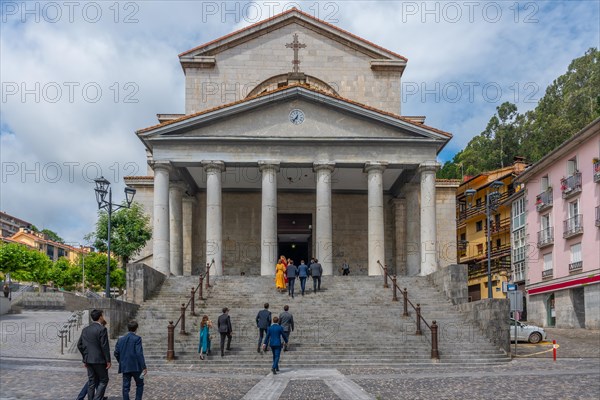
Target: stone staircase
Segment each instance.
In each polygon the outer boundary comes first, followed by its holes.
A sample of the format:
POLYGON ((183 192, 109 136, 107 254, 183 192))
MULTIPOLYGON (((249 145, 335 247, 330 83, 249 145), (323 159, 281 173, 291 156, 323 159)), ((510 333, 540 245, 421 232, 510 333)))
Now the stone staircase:
MULTIPOLYGON (((168 320, 177 321, 182 303, 187 303, 191 288, 196 286, 198 277, 172 277, 165 281, 157 296, 142 304, 136 317, 140 323, 139 333, 143 338, 145 356, 149 366, 162 369, 227 368, 264 368, 270 365, 271 353, 257 354, 258 331, 255 324, 256 314, 267 301, 274 316, 281 313, 285 304, 289 305, 295 321, 296 328, 291 337, 290 351, 282 353, 282 365, 298 368, 335 368, 345 366, 393 366, 411 364, 432 365, 429 329, 422 323, 423 335, 416 335, 415 314, 409 305, 410 317, 402 317, 403 305, 401 294, 398 302, 392 302, 392 289, 382 289, 383 277, 333 276, 323 278, 322 291, 315 294, 309 289, 304 297, 299 295, 299 281, 294 299, 275 291, 273 277, 222 276, 210 279, 213 286, 203 302, 196 302, 196 317, 186 313, 186 335, 179 334, 180 326, 175 329, 175 361, 166 361, 168 320), (224 306, 230 308, 233 330, 232 350, 221 357, 216 322, 224 306), (205 313, 216 324, 211 332, 213 339, 211 355, 202 362, 197 354, 199 322, 205 313)), ((414 304, 420 303, 423 317, 429 322, 436 320, 439 327, 439 343, 440 363, 466 365, 499 363, 509 361, 509 357, 495 347, 455 309, 453 305, 423 277, 399 277, 398 286, 408 288, 409 298, 414 304)), ((312 279, 308 278, 307 289, 312 287, 312 279)))

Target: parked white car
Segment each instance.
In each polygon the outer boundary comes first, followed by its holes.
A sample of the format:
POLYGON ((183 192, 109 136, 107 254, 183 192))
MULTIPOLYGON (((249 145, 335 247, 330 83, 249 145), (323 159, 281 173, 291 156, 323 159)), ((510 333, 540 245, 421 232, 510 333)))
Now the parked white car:
POLYGON ((517 326, 516 332, 516 336, 518 341, 527 341, 534 344, 547 339, 547 335, 543 328, 533 325, 529 325, 515 320, 511 318, 510 321, 510 335, 511 341, 515 342, 515 322, 517 326))

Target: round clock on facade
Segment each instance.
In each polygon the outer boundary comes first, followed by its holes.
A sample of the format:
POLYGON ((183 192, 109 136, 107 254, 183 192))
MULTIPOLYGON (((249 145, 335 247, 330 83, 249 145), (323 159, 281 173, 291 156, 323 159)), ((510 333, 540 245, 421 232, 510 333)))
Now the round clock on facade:
POLYGON ((305 117, 304 113, 302 110, 298 109, 292 109, 294 110, 290 111, 289 118, 290 122, 296 125, 300 124, 304 121, 305 117))

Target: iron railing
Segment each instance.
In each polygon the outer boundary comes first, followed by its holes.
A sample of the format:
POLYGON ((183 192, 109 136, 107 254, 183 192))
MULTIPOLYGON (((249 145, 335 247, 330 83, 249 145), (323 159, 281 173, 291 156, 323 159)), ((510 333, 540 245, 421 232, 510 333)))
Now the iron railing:
POLYGON ((551 187, 550 187, 545 191, 541 193, 536 196, 536 210, 539 212, 543 211, 553 206, 553 191, 551 187))
POLYGON ((582 188, 582 180, 580 172, 575 172, 571 176, 561 179, 561 190, 563 198, 567 198, 572 196, 580 192, 582 188))
POLYGON ((569 238, 576 235, 583 233, 583 221, 582 214, 578 214, 564 221, 563 232, 563 238, 569 238))
POLYGON ((551 268, 542 271, 542 278, 551 278, 553 275, 553 269, 551 268))
POLYGON ((596 161, 593 165, 594 178, 594 182, 600 182, 600 160, 598 161, 596 161))
MULTIPOLYGON (((404 288, 401 292, 403 296, 403 317, 409 317, 408 304, 412 307, 416 314, 415 320, 416 322, 416 335, 422 335, 421 322, 422 322, 429 328, 431 335, 431 358, 434 359, 439 360, 438 338, 438 327, 437 323, 434 319, 430 326, 421 314, 421 308, 419 302, 415 305, 409 300, 407 288, 404 288)), ((392 301, 398 301, 397 294, 397 290, 400 289, 397 284, 397 275, 391 275, 392 287, 392 301)), ((387 265, 383 266, 378 259, 377 263, 384 272, 384 288, 388 288, 387 279, 388 278, 387 271, 387 265)))
POLYGON ((599 227, 600 227, 600 206, 598 206, 594 209, 596 210, 595 215, 596 215, 595 220, 595 225, 599 227))
POLYGON ((169 321, 167 340, 167 360, 171 361, 175 359, 174 344, 174 335, 175 329, 181 322, 179 334, 185 335, 187 334, 185 327, 185 315, 189 306, 190 308, 190 315, 195 317, 195 302, 196 292, 198 295, 198 300, 204 300, 203 295, 204 280, 206 279, 205 285, 207 290, 211 287, 210 282, 210 269, 214 264, 214 258, 209 265, 207 262, 205 272, 199 276, 199 282, 197 286, 191 289, 191 294, 187 304, 182 302, 180 310, 180 315, 177 321, 173 325, 173 321, 169 321))
POLYGON ((583 264, 583 262, 581 261, 576 261, 578 262, 573 262, 569 264, 569 272, 577 271, 582 270, 583 264))
POLYGON ((553 244, 554 240, 553 231, 553 227, 548 227, 536 233, 538 237, 537 240, 537 247, 540 248, 553 244))

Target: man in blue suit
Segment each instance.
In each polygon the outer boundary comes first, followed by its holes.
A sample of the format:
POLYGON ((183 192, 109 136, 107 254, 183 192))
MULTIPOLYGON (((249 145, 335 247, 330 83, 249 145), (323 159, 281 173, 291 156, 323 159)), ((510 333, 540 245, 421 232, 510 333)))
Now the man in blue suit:
POLYGON ((122 388, 123 400, 130 400, 129 394, 132 376, 136 383, 136 400, 141 400, 144 388, 144 377, 147 372, 147 368, 145 362, 142 345, 142 338, 135 334, 139 324, 135 321, 128 322, 128 333, 120 338, 115 346, 114 355, 119 363, 119 368, 118 372, 123 374, 123 381, 122 388))
POLYGON ((300 280, 301 288, 301 292, 302 296, 304 296, 305 290, 305 285, 308 274, 309 269, 307 265, 305 265, 304 260, 301 260, 301 263, 298 268, 298 276, 300 280))
POLYGON ((275 316, 272 320, 272 324, 267 331, 267 334, 263 346, 264 350, 267 346, 271 347, 273 358, 272 370, 273 374, 277 374, 277 371, 279 371, 279 360, 282 347, 282 339, 287 345, 288 340, 285 334, 282 326, 278 324, 279 318, 275 316))

